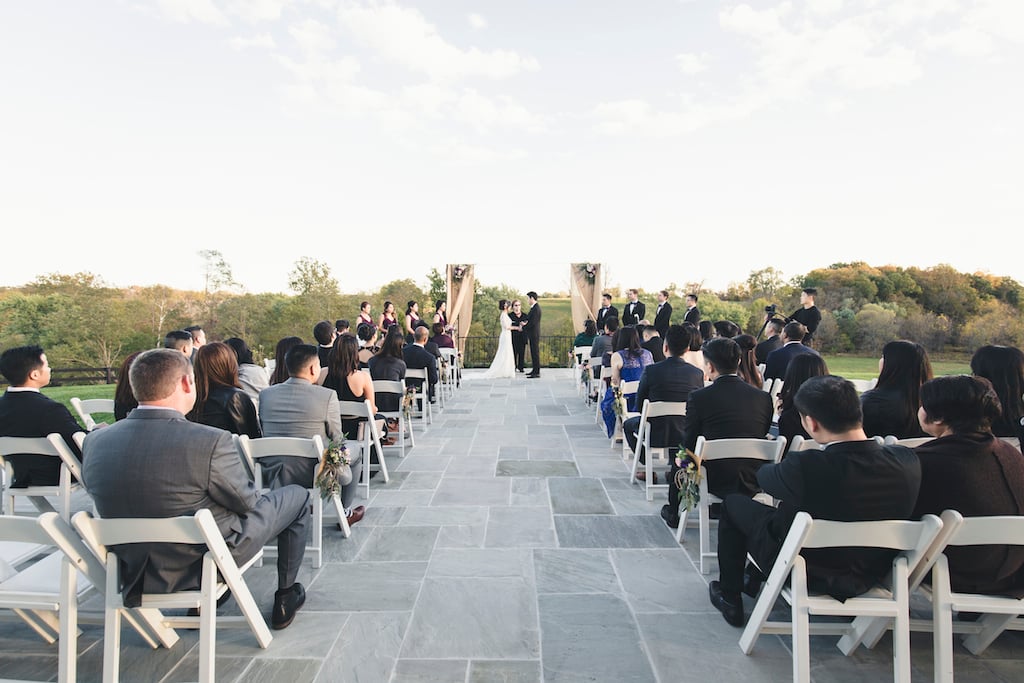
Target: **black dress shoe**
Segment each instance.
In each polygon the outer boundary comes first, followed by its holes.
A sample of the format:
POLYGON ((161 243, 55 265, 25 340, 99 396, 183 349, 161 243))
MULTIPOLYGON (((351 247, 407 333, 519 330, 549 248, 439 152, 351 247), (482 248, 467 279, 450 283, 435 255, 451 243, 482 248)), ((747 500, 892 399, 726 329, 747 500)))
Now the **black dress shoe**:
POLYGON ((532 373, 531 373, 526 375, 529 378, 540 378, 540 374, 538 373, 536 374, 532 373))
POLYGON ((744 626, 744 616, 742 603, 742 599, 738 594, 734 596, 727 596, 721 590, 719 581, 711 581, 709 585, 709 597, 713 606, 721 612, 727 623, 736 627, 740 627, 744 626))
POLYGON ((661 516, 668 526, 674 529, 678 528, 680 522, 680 518, 672 508, 667 503, 661 507, 661 516))
POLYGON ((276 630, 284 629, 292 623, 296 613, 304 604, 306 597, 304 588, 301 583, 296 582, 289 588, 276 591, 272 613, 272 628, 276 630))
POLYGON ((765 578, 758 569, 748 564, 744 573, 744 580, 742 592, 752 598, 757 598, 765 578))

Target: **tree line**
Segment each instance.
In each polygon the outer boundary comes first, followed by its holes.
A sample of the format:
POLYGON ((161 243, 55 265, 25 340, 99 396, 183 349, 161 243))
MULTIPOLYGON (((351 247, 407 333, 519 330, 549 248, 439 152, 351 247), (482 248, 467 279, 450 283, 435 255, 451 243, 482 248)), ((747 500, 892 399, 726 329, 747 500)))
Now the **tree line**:
MULTIPOLYGON (((204 291, 183 291, 164 286, 114 288, 93 273, 46 274, 23 286, 0 289, 0 348, 35 343, 43 346, 53 367, 116 367, 127 353, 160 345, 166 332, 193 324, 202 325, 212 340, 238 336, 250 345, 258 359, 273 355, 277 340, 293 334, 311 341, 313 325, 319 320, 356 319, 361 301, 371 301, 375 317, 389 300, 401 316, 409 300, 419 301, 421 316, 432 314, 435 301, 445 299, 445 277, 435 268, 426 274, 426 288, 410 278, 394 280, 372 292, 342 293, 327 264, 311 259, 300 259, 288 278, 292 293, 245 293, 232 281, 229 267, 218 252, 200 252, 208 265, 204 291)), ((1024 321, 1021 316, 1022 286, 1012 278, 959 272, 947 265, 924 268, 877 267, 860 262, 834 264, 786 281, 772 268, 765 268, 721 292, 703 291, 699 282, 668 286, 677 321, 683 319, 683 295, 697 291, 703 318, 733 320, 748 333, 757 334, 765 321, 764 307, 774 303, 783 316, 797 309, 802 287, 818 288, 817 304, 823 315, 815 346, 825 353, 876 354, 890 339, 907 338, 920 342, 932 353, 970 353, 980 345, 991 343, 1024 347, 1024 321)), ((522 296, 509 285, 489 286, 476 282, 472 328, 462 334, 485 337, 497 334, 497 300, 522 296)), ((577 333, 568 317, 545 316, 542 334, 571 336, 577 333)), ((653 305, 654 293, 641 291, 641 300, 653 305)), ((568 296, 563 292, 550 292, 541 297, 568 296)), ((621 301, 625 291, 611 290, 621 301)))

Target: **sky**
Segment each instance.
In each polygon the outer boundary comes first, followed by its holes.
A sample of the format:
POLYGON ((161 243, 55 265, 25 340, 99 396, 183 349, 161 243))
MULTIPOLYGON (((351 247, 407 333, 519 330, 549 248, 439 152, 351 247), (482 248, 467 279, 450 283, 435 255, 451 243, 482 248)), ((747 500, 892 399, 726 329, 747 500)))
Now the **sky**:
POLYGON ((632 0, 628 2, 553 0, 112 0, 0 2, 0 224, 5 241, 0 286, 19 286, 48 273, 94 273, 113 286, 153 285, 203 290, 204 250, 219 251, 245 292, 288 292, 288 275, 302 257, 325 262, 345 293, 372 292, 391 280, 411 278, 425 287, 430 269, 472 262, 482 283, 543 291, 567 290, 572 262, 602 263, 608 284, 654 290, 693 282, 716 291, 770 266, 788 279, 840 261, 928 268, 938 264, 1024 280, 1021 244, 1024 143, 1024 3, 1019 0, 632 0))

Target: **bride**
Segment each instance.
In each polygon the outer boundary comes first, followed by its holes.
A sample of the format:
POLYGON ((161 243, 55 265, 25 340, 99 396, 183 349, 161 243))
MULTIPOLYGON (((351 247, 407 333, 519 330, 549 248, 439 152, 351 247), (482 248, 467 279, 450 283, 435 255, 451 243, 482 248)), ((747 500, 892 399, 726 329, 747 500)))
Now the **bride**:
POLYGON ((497 351, 489 368, 479 377, 487 379, 510 378, 515 377, 515 365, 511 334, 513 325, 507 311, 509 304, 507 300, 501 299, 498 304, 500 312, 499 320, 501 329, 497 351))

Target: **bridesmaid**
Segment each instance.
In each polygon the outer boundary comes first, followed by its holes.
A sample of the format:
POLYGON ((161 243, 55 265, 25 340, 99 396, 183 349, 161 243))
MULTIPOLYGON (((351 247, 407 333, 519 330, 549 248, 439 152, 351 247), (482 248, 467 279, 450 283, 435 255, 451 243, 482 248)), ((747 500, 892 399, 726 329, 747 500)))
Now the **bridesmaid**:
POLYGON ((413 343, 415 333, 415 329, 418 325, 420 318, 418 314, 418 301, 410 300, 407 305, 407 309, 405 315, 405 325, 404 329, 407 343, 409 344, 413 343))
POLYGON ((394 304, 390 301, 385 301, 382 314, 380 315, 377 326, 380 330, 381 334, 385 334, 391 326, 398 324, 394 304))
POLYGON ((360 310, 355 329, 358 330, 360 324, 366 324, 374 328, 378 327, 371 316, 371 304, 367 301, 362 301, 360 304, 360 310))

